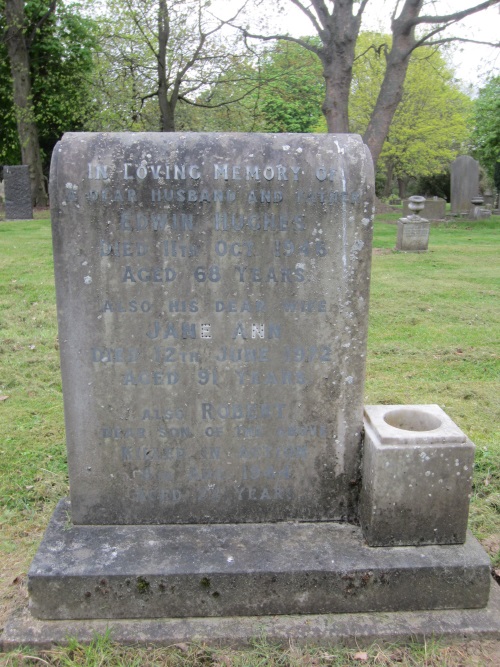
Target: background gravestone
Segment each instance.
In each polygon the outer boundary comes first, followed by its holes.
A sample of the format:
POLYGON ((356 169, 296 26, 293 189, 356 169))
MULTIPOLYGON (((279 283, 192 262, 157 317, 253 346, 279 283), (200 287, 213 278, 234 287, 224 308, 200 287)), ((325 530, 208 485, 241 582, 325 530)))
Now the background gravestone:
POLYGON ((458 214, 471 211, 471 199, 479 194, 479 163, 470 156, 462 155, 455 159, 451 166, 451 213, 458 214))
POLYGON ((361 438, 372 220, 373 173, 369 151, 357 136, 121 134, 115 135, 67 134, 55 149, 50 177, 57 298, 73 522, 84 524, 182 523, 344 519, 355 515, 361 438))
POLYGON ((430 231, 430 222, 419 215, 426 206, 426 199, 421 196, 415 195, 409 198, 407 208, 410 213, 407 217, 400 218, 398 221, 398 227, 396 243, 396 250, 407 252, 423 252, 427 251, 430 231))
MULTIPOLYGON (((429 220, 442 220, 445 218, 446 202, 443 198, 435 197, 437 198, 426 198, 425 205, 425 217, 429 220)), ((408 199, 403 200, 403 217, 407 217, 412 212, 409 206, 410 200, 408 199)))
POLYGON ((29 173, 29 167, 24 165, 19 165, 15 166, 4 166, 3 168, 5 195, 5 214, 6 220, 29 219, 33 219, 33 212, 31 198, 31 187, 29 173))

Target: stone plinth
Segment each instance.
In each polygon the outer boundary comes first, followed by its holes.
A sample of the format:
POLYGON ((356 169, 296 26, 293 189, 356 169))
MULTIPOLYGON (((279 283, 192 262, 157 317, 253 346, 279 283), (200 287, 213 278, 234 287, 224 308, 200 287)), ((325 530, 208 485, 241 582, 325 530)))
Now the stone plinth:
POLYGON ((472 490, 472 476, 475 447, 465 435, 437 405, 411 406, 365 406, 365 433, 363 463, 363 484, 360 506, 360 518, 366 540, 372 546, 394 546, 430 544, 457 544, 465 542, 470 497, 472 490))
POLYGON ((317 646, 340 645, 356 648, 374 643, 415 642, 428 642, 430 637, 445 640, 499 639, 500 635, 500 587, 494 586, 485 608, 418 611, 399 611, 335 614, 287 615, 242 617, 170 618, 155 619, 44 621, 35 619, 26 612, 7 621, 2 637, 2 646, 5 651, 29 645, 42 649, 51 649, 55 645, 67 645, 71 638, 77 638, 81 643, 88 644, 95 640, 96 635, 109 635, 114 642, 145 646, 166 646, 193 641, 214 646, 254 646, 256 637, 263 637, 269 642, 289 647, 291 637, 297 645, 317 646))
POLYGON ((55 513, 29 572, 29 587, 32 615, 44 619, 200 617, 327 613, 484 607, 487 603, 490 585, 489 558, 470 534, 465 545, 445 547, 368 548, 358 527, 339 523, 303 523, 143 526, 67 526, 69 506, 62 501, 55 513))
POLYGON ((29 167, 24 165, 18 165, 14 166, 4 166, 3 168, 5 195, 5 220, 29 219, 33 219, 33 212, 31 198, 31 186, 29 174, 29 167))
POLYGON ((422 219, 416 221, 410 217, 398 220, 398 225, 396 246, 396 250, 407 252, 424 252, 428 250, 428 246, 430 231, 430 222, 422 219))

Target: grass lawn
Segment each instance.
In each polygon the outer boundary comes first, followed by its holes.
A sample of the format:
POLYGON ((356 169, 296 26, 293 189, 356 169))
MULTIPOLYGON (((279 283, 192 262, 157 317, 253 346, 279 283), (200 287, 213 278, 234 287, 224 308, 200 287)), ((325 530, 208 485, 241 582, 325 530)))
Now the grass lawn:
MULTIPOLYGON (((500 217, 474 223, 460 222, 433 225, 428 254, 393 253, 397 228, 383 221, 394 221, 396 214, 378 218, 375 229, 365 403, 438 403, 476 444, 476 466, 470 525, 490 554, 494 567, 500 564, 500 217)), ((56 502, 68 492, 50 229, 49 212, 38 212, 34 221, 0 222, 0 510, 2 538, 0 542, 0 626, 12 610, 26 603, 26 572, 56 502)), ((329 648, 308 650, 292 646, 284 650, 261 641, 243 652, 184 645, 168 649, 145 650, 113 646, 108 638, 100 638, 90 648, 77 645, 35 655, 22 651, 2 656, 7 665, 187 665, 236 666, 281 665, 300 666, 365 664, 370 665, 500 665, 500 643, 476 642, 450 647, 444 645, 373 647, 365 652, 329 648)))

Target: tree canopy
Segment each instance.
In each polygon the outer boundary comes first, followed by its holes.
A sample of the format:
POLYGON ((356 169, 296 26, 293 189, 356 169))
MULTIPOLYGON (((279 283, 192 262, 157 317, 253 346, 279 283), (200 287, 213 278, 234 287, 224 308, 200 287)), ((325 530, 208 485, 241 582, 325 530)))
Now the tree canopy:
POLYGON ((491 79, 480 91, 474 106, 474 127, 472 138, 475 155, 492 180, 494 180, 495 170, 500 171, 500 147, 500 75, 491 79))
MULTIPOLYGON (((292 4, 298 8, 313 26, 320 41, 318 45, 313 39, 296 38, 287 34, 260 34, 244 28, 244 34, 249 38, 272 40, 291 41, 299 44, 317 56, 321 63, 325 80, 325 97, 322 106, 329 132, 349 132, 349 101, 357 43, 360 33, 363 14, 370 0, 288 0, 281 0, 282 6, 292 4)), ((384 74, 369 121, 363 137, 370 149, 374 162, 378 161, 394 115, 402 99, 404 83, 412 54, 423 45, 434 46, 452 41, 453 37, 442 35, 447 28, 466 17, 500 3, 500 0, 489 0, 479 3, 472 3, 465 9, 442 15, 424 12, 433 8, 422 0, 394 0, 391 21, 391 42, 383 51, 385 62, 384 74)))
POLYGON ((0 17, 0 30, 5 36, 0 42, 0 106, 2 110, 0 117, 0 164, 16 164, 21 161, 23 143, 29 141, 19 128, 19 117, 25 115, 36 128, 38 146, 40 150, 40 171, 47 174, 52 148, 64 131, 82 129, 87 118, 95 112, 91 91, 88 84, 90 73, 93 67, 93 55, 95 43, 95 23, 80 13, 78 5, 65 5, 60 1, 56 4, 46 0, 32 0, 23 4, 24 18, 21 33, 15 36, 7 30, 6 4, 4 0, 0 17), (28 58, 30 90, 26 102, 30 107, 21 108, 18 98, 15 102, 14 76, 23 74, 19 64, 13 73, 11 60, 8 56, 11 39, 22 40, 28 58))
MULTIPOLYGON (((100 17, 101 29, 100 47, 97 53, 96 81, 102 113, 93 123, 94 129, 113 130, 124 126, 132 130, 144 129, 166 131, 174 131, 180 106, 202 104, 200 97, 204 91, 217 83, 223 86, 228 71, 236 71, 236 66, 245 56, 240 46, 241 36, 232 29, 221 35, 221 30, 228 22, 216 18, 210 11, 210 0, 156 0, 146 3, 139 0, 106 0, 100 17)), ((231 18, 235 19, 244 3, 240 3, 231 18)), ((223 105, 229 102, 222 99, 218 104, 223 105)), ((208 101, 205 106, 215 106, 208 101)))
MULTIPOLYGON (((62 0, 0 0, 0 102, 5 111, 1 119, 0 161, 29 163, 35 190, 40 191, 42 156, 46 165, 53 144, 67 130, 192 130, 308 132, 321 128, 321 110, 327 132, 361 132, 375 159, 388 174, 402 180, 442 170, 464 139, 467 102, 454 83, 449 68, 437 49, 454 38, 443 32, 467 16, 499 4, 500 0, 486 0, 444 15, 435 14, 435 4, 417 0, 394 0, 390 34, 361 33, 361 20, 370 0, 276 0, 276 7, 296 6, 317 32, 313 37, 294 37, 287 34, 260 34, 254 13, 244 10, 256 5, 267 7, 268 0, 240 0, 230 5, 233 16, 219 19, 209 0, 80 0, 86 5, 64 4, 62 0)), ((475 150, 490 172, 497 160, 498 135, 491 123, 498 83, 480 95, 476 108, 475 150)))

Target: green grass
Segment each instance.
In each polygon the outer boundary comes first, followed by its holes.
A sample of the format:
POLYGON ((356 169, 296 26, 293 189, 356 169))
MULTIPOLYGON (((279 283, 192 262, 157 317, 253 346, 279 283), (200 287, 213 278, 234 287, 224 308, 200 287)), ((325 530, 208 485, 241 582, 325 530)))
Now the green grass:
MULTIPOLYGON (((9 654, 4 667, 24 667, 28 665, 48 665, 56 667, 247 667, 342 667, 358 665, 411 667, 419 665, 430 667, 461 667, 465 665, 477 665, 496 664, 479 661, 463 662, 467 655, 465 651, 442 646, 434 641, 425 645, 409 645, 405 647, 395 645, 383 646, 375 645, 367 649, 349 649, 338 647, 304 648, 291 645, 285 648, 268 643, 265 639, 256 639, 248 648, 241 650, 182 644, 167 648, 152 648, 125 647, 113 645, 109 637, 98 637, 87 647, 70 640, 68 647, 42 652, 38 659, 28 651, 20 651, 9 654)), ((473 650, 468 649, 468 656, 477 658, 478 648, 473 643, 473 650)))
MULTIPOLYGON (((395 213, 379 219, 375 229, 365 403, 439 403, 477 445, 476 464, 470 526, 489 551, 493 563, 500 566, 500 374, 500 217, 475 223, 455 222, 432 226, 428 254, 394 253, 397 227, 381 220, 394 221, 395 213)), ((0 222, 0 518, 2 537, 0 544, 0 623, 10 611, 25 604, 25 573, 57 500, 68 491, 49 216, 42 211, 34 221, 0 222)), ((39 654, 31 660, 25 657, 34 653, 19 651, 5 656, 6 664, 95 665, 250 665, 449 665, 488 664, 489 642, 475 645, 478 661, 462 657, 470 648, 451 648, 436 644, 425 647, 371 647, 365 660, 354 659, 355 650, 280 648, 260 642, 242 652, 193 646, 146 650, 113 646, 105 637, 86 648, 74 643, 67 648, 39 654)))

